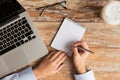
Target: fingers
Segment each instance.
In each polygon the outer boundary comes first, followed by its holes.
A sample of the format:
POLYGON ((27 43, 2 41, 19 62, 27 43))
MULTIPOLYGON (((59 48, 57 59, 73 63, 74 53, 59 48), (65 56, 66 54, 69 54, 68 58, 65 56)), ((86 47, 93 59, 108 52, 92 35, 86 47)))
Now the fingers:
POLYGON ((78 52, 78 48, 73 46, 73 48, 72 49, 74 54, 76 55, 80 52, 78 52))
POLYGON ((53 54, 50 60, 57 66, 55 68, 57 69, 64 61, 67 57, 67 54, 66 53, 62 51, 58 51, 58 52, 53 54))
POLYGON ((55 53, 58 51, 55 50, 51 52, 45 57, 48 59, 55 53))
POLYGON ((57 68, 61 63, 65 62, 64 61, 67 57, 66 53, 62 52, 52 61, 55 62, 57 64, 57 68))
POLYGON ((85 56, 89 55, 88 54, 88 52, 81 50, 80 51, 77 47, 79 46, 82 47, 86 49, 90 49, 89 48, 86 42, 82 41, 77 41, 73 46, 73 50, 74 54, 83 53, 82 55, 85 56))
POLYGON ((59 51, 55 53, 51 56, 50 60, 53 60, 57 58, 62 52, 63 51, 59 51))
POLYGON ((62 53, 62 54, 58 56, 59 57, 55 59, 55 61, 58 65, 64 62, 67 57, 66 53, 62 53))
MULTIPOLYGON (((82 41, 81 43, 82 47, 89 50, 89 48, 86 42, 82 41)), ((88 52, 84 50, 84 52, 83 56, 86 57, 89 55, 89 52, 88 52)))
POLYGON ((62 63, 67 57, 67 54, 65 52, 61 51, 56 51, 58 52, 53 53, 50 58, 50 60, 58 64, 58 65, 62 63))
POLYGON ((60 71, 64 66, 63 62, 56 70, 56 72, 60 71))
POLYGON ((74 47, 76 47, 80 46, 84 48, 89 49, 87 43, 83 41, 77 41, 74 45, 74 47))

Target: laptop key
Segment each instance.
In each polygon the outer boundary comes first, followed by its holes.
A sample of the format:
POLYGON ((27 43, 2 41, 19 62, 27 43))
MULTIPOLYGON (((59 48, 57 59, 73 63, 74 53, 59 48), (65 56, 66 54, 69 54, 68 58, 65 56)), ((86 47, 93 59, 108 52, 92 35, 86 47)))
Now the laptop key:
POLYGON ((0 29, 0 32, 2 32, 2 29, 0 29))
POLYGON ((9 28, 7 30, 8 32, 11 31, 9 28))
POLYGON ((10 36, 10 39, 13 40, 15 38, 12 36, 10 36))
POLYGON ((13 26, 13 22, 12 24, 9 26, 13 26))
POLYGON ((27 23, 25 26, 29 28, 29 30, 31 30, 30 25, 27 23))
POLYGON ((10 41, 10 44, 14 44, 14 41, 10 41))
POLYGON ((7 41, 5 40, 3 40, 4 45, 7 41))
POLYGON ((0 33, 0 36, 3 36, 2 30, 0 33))
POLYGON ((12 36, 14 33, 14 31, 11 31, 12 36))
POLYGON ((18 30, 21 31, 22 29, 23 28, 19 27, 18 30))
POLYGON ((2 41, 1 43, 0 41, 0 46, 3 45, 2 41))
POLYGON ((7 32, 5 29, 3 33, 6 34, 7 32))
POLYGON ((23 17, 22 20, 25 20, 25 17, 23 17))
POLYGON ((3 47, 6 48, 7 46, 8 45, 4 44, 3 47))
POLYGON ((5 30, 7 28, 5 27, 2 29, 5 30))
POLYGON ((18 32, 17 35, 20 36, 21 34, 22 33, 18 32))
POLYGON ((3 37, 0 37, 1 42, 3 39, 3 37))
POLYGON ((17 38, 17 36, 18 35, 14 34, 14 37, 17 38))
POLYGON ((21 37, 22 39, 26 37, 24 36, 23 34, 21 37))
POLYGON ((14 45, 9 46, 8 48, 4 49, 1 51, 0 50, 0 55, 1 55, 17 47, 14 45))
POLYGON ((15 28, 19 27, 15 24, 14 27, 15 28))
POLYGON ((23 20, 22 23, 23 24, 27 23, 27 20, 23 20))
POLYGON ((7 46, 10 46, 10 43, 7 43, 7 46))
POLYGON ((20 42, 17 42, 16 45, 19 46, 21 45, 20 42))
POLYGON ((17 21, 20 22, 21 22, 21 18, 20 20, 17 21))
POLYGON ((14 27, 12 25, 11 30, 14 30, 14 27))
POLYGON ((23 24, 22 28, 25 29, 25 26, 23 24))
POLYGON ((0 50, 4 49, 2 48, 4 47, 0 46, 0 50))
POLYGON ((10 36, 12 34, 8 33, 7 32, 7 36, 10 36))
POLYGON ((9 28, 11 26, 9 25, 6 27, 9 28))
POLYGON ((25 36, 29 36, 29 35, 33 34, 33 31, 30 31, 26 33, 25 36))
POLYGON ((19 40, 15 39, 14 38, 14 42, 17 42, 19 40))
POLYGON ((30 35, 28 38, 28 40, 31 40, 32 39, 30 35))
POLYGON ((28 32, 30 30, 27 28, 25 28, 25 32, 28 32))
POLYGON ((36 38, 36 36, 32 36, 32 39, 36 38))
POLYGON ((21 39, 21 37, 18 37, 19 42, 21 39))
POLYGON ((21 34, 24 34, 26 32, 23 30, 22 29, 21 34))
POLYGON ((19 30, 15 29, 14 32, 17 33, 18 31, 19 30))
POLYGON ((8 43, 10 40, 10 38, 5 39, 7 40, 8 43))
POLYGON ((19 23, 18 22, 18 26, 21 26, 23 24, 19 23))
POLYGON ((7 36, 5 35, 2 37, 7 38, 7 36))
POLYGON ((28 42, 28 40, 25 40, 25 42, 28 42))
POLYGON ((22 44, 24 44, 24 41, 22 40, 19 42, 22 44))

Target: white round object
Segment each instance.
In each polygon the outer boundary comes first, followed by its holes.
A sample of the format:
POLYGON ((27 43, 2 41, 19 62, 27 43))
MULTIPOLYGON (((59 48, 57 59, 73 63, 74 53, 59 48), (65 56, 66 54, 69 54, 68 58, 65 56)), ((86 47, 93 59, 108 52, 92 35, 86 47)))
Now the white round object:
POLYGON ((108 3, 102 10, 102 18, 108 23, 114 25, 120 24, 120 2, 118 1, 112 1, 108 3))

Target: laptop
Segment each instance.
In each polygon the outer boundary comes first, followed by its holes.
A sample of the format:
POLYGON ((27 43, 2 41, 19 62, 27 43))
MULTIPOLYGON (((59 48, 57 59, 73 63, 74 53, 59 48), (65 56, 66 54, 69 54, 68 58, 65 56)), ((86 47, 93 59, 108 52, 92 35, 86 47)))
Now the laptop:
POLYGON ((26 11, 16 0, 0 0, 0 78, 13 71, 22 67, 23 67, 28 64, 42 57, 48 53, 48 51, 40 37, 40 35, 33 24, 28 13, 26 11))

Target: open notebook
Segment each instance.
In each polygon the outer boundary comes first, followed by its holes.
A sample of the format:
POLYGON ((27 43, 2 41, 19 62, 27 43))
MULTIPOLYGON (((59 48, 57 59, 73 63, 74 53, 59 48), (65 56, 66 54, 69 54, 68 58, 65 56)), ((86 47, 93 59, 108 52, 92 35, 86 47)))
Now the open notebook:
POLYGON ((75 41, 80 41, 82 37, 86 30, 86 28, 78 24, 67 18, 65 18, 62 24, 55 37, 51 44, 51 47, 56 48, 54 49, 65 51, 67 53, 69 54, 67 55, 71 55, 72 51, 71 51, 73 43, 77 42, 75 41))

